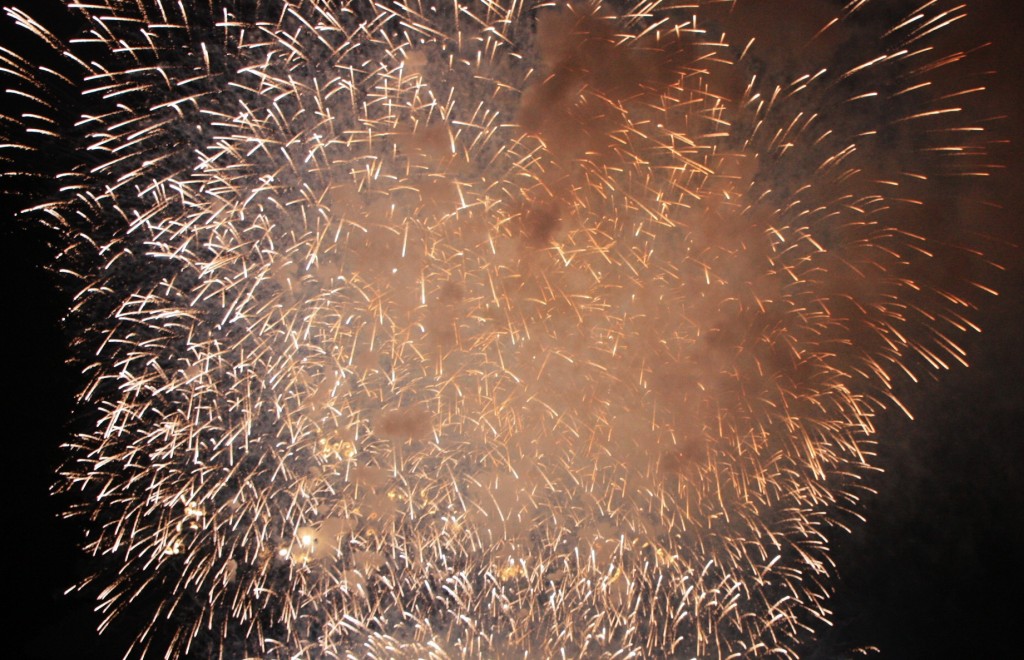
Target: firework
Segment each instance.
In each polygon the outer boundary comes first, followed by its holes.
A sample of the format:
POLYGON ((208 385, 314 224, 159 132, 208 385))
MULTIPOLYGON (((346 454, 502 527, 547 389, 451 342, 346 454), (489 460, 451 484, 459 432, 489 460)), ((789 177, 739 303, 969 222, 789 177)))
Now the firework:
POLYGON ((965 53, 944 51, 934 42, 965 10, 933 2, 899 15, 861 0, 793 16, 791 3, 693 2, 363 2, 227 3, 194 7, 156 1, 78 6, 88 28, 67 46, 19 11, 11 14, 65 55, 85 111, 65 134, 46 119, 48 78, 12 52, 5 55, 7 74, 41 110, 16 118, 21 149, 76 135, 87 149, 54 199, 33 210, 58 227, 69 248, 60 266, 83 281, 73 314, 92 381, 79 400, 96 422, 70 445, 63 488, 81 495, 88 550, 118 563, 99 599, 111 619, 145 593, 159 596, 151 624, 138 632, 138 652, 166 633, 170 652, 284 657, 566 655, 788 655, 827 613, 830 560, 825 535, 841 512, 856 508, 858 476, 870 467, 874 414, 897 401, 893 381, 964 359, 954 335, 974 327, 965 315, 980 284, 923 277, 935 255, 960 248, 930 240, 927 190, 935 177, 985 176, 985 124, 971 117, 970 100, 984 85, 960 72, 965 53), (798 57, 771 41, 773 22, 803 35, 798 57))

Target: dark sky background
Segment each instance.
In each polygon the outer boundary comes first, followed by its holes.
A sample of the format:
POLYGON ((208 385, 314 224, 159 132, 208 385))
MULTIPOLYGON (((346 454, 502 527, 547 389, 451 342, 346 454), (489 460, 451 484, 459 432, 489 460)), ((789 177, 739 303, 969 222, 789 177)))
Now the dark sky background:
MULTIPOLYGON (((891 413, 880 420, 878 463, 885 472, 871 477, 878 494, 865 502, 866 523, 836 537, 835 622, 806 653, 807 657, 834 658, 855 647, 878 646, 880 658, 1020 658, 1024 628, 1024 387, 1024 275, 1020 250, 1024 201, 1024 145, 1022 23, 1016 1, 980 0, 971 3, 970 40, 994 42, 978 56, 999 71, 991 96, 994 113, 1008 115, 1002 126, 1012 144, 997 150, 996 159, 1008 166, 987 196, 1004 207, 977 224, 963 218, 965 230, 977 226, 996 236, 989 253, 1008 268, 993 284, 1002 294, 987 301, 977 317, 985 333, 966 339, 972 369, 956 369, 907 393, 916 422, 891 413)), ((79 529, 59 518, 62 503, 48 494, 61 456, 59 446, 70 434, 69 412, 78 380, 65 364, 67 339, 58 322, 69 301, 42 266, 53 256, 44 231, 14 222, 8 202, 0 211, 0 286, 5 334, 2 342, 4 443, 8 459, 6 549, 7 600, 15 615, 4 625, 10 658, 119 658, 135 627, 130 619, 111 633, 97 637, 92 595, 62 593, 88 572, 89 560, 77 548, 79 529)), ((10 29, 0 30, 0 44, 11 44, 10 29)))

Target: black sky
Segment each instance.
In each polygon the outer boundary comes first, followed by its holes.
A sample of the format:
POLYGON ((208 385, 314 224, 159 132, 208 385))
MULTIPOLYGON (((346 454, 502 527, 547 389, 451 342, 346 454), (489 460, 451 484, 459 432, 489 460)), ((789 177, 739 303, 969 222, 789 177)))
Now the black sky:
MULTIPOLYGON (((865 502, 866 522, 834 540, 839 576, 833 606, 836 622, 807 653, 808 657, 844 657, 844 649, 877 645, 881 658, 1019 658, 1024 592, 1024 277, 1020 250, 1010 245, 1024 243, 1021 211, 1024 207, 1024 127, 1021 35, 1024 31, 1016 2, 1005 0, 972 1, 971 40, 994 42, 978 56, 1000 70, 991 94, 993 113, 1005 114, 1005 134, 1014 144, 997 149, 997 158, 1008 166, 987 195, 1004 207, 978 225, 999 238, 991 243, 991 254, 1008 269, 993 283, 1002 295, 988 301, 978 317, 985 331, 967 341, 972 369, 956 369, 918 387, 908 397, 918 419, 913 423, 893 413, 880 420, 878 463, 885 471, 871 479, 879 494, 865 502)), ((58 445, 70 436, 69 410, 78 379, 65 364, 67 339, 58 322, 69 301, 42 265, 53 256, 47 233, 13 219, 10 201, 0 212, 3 313, 4 431, 8 459, 7 604, 15 613, 6 626, 11 658, 116 658, 131 635, 131 623, 100 639, 93 633, 99 619, 88 596, 61 593, 88 573, 88 559, 76 549, 79 529, 57 518, 62 504, 48 494, 61 456, 58 445)), ((5 46, 11 32, 0 31, 5 46)))

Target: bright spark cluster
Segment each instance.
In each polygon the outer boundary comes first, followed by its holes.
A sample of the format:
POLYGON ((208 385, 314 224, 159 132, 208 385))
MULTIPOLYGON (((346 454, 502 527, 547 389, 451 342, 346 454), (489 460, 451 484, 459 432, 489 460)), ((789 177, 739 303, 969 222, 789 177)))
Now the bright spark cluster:
MULTIPOLYGON (((169 635, 170 652, 281 657, 790 656, 827 612, 831 565, 825 535, 840 511, 856 509, 858 475, 868 470, 874 414, 895 402, 893 380, 965 359, 953 336, 968 328, 970 282, 918 279, 945 246, 928 242, 927 190, 933 176, 984 176, 985 125, 968 120, 964 104, 983 84, 959 73, 964 55, 933 43, 965 10, 930 1, 882 24, 877 2, 815 3, 815 10, 783 19, 803 41, 774 46, 762 18, 793 9, 794 2, 419 0, 188 3, 103 1, 80 6, 90 32, 66 47, 20 11, 13 17, 63 50, 83 78, 83 156, 60 199, 38 208, 68 236, 66 267, 85 281, 71 319, 86 319, 91 384, 79 400, 97 421, 70 446, 65 488, 82 494, 88 551, 117 558, 99 605, 113 618, 140 594, 157 594, 160 603, 137 642, 140 654, 169 635)), ((7 78, 45 88, 28 60, 7 52, 7 78)), ((41 116, 15 118, 30 130, 41 116)))

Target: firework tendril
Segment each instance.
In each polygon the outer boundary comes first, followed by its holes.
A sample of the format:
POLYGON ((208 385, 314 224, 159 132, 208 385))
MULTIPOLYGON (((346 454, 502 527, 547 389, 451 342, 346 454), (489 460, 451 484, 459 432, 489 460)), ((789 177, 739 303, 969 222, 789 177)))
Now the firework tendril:
POLYGON ((789 656, 829 614, 829 530, 858 508, 858 480, 871 466, 875 415, 899 403, 893 384, 966 359, 956 341, 984 284, 933 273, 935 260, 984 258, 934 236, 930 191, 948 180, 987 175, 988 124, 969 104, 984 88, 964 52, 942 47, 942 36, 966 14, 963 6, 929 1, 898 11, 885 2, 816 3, 719 1, 525 2, 520 0, 184 2, 102 0, 75 8, 85 28, 66 44, 19 9, 7 13, 63 56, 68 74, 38 69, 22 56, 3 50, 4 79, 34 110, 7 119, 6 172, 22 176, 53 141, 77 140, 82 149, 55 196, 23 213, 54 226, 66 248, 57 266, 79 287, 69 318, 89 384, 78 400, 91 425, 70 443, 60 488, 75 495, 88 552, 111 558, 117 570, 98 572, 104 627, 134 600, 155 596, 151 623, 138 632, 135 653, 284 657, 645 656, 789 656), (56 128, 55 77, 80 92, 81 117, 67 130, 56 128))

